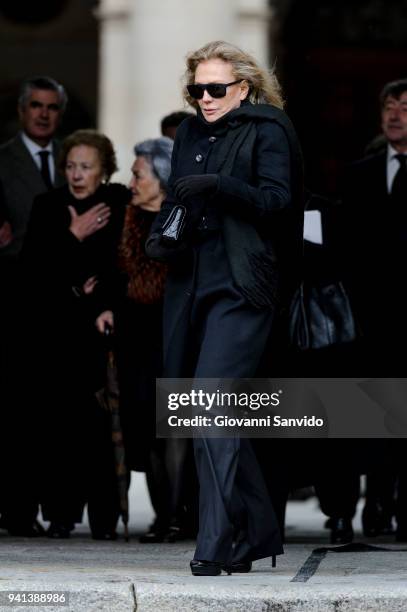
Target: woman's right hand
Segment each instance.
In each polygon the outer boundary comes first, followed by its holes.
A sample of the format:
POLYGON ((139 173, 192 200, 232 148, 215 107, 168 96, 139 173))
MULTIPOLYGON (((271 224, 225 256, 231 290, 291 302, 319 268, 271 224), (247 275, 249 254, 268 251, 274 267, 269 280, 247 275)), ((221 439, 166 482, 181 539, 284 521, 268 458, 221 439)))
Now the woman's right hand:
POLYGON ((96 320, 96 326, 99 332, 103 334, 105 333, 106 326, 108 325, 113 331, 114 325, 114 316, 112 311, 108 310, 101 313, 96 320))
POLYGON ((69 229, 79 241, 83 241, 87 237, 93 234, 106 226, 109 221, 111 210, 105 203, 101 203, 94 206, 82 214, 77 213, 73 206, 68 206, 71 217, 71 223, 69 229))

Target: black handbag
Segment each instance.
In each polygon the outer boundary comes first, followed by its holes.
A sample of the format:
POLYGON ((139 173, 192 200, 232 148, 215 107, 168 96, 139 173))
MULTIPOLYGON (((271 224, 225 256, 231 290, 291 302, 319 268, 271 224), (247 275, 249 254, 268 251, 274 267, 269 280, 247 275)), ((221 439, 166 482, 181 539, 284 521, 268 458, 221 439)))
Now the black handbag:
POLYGON ((172 247, 179 246, 182 240, 186 221, 186 208, 182 205, 175 205, 172 209, 162 229, 161 240, 162 244, 172 247))
POLYGON ((176 260, 181 256, 187 248, 187 243, 185 239, 186 209, 184 205, 177 205, 172 208, 160 232, 154 232, 148 236, 145 246, 145 250, 148 257, 163 263, 169 263, 176 260))
POLYGON ((289 335, 291 345, 301 350, 318 349, 351 342, 357 338, 357 331, 354 317, 349 299, 342 283, 338 281, 325 285, 313 285, 303 282, 295 293, 290 307, 289 318, 289 335))

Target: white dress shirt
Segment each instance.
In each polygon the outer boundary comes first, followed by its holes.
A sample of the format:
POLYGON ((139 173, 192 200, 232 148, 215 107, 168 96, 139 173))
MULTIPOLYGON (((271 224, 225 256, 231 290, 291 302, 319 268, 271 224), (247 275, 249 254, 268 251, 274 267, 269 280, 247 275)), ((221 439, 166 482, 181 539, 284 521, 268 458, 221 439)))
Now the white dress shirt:
POLYGON ((387 186, 388 192, 390 195, 395 176, 397 173, 400 166, 400 162, 394 157, 400 153, 396 150, 388 143, 387 150, 387 186))
POLYGON ((53 154, 52 140, 46 147, 41 147, 29 138, 25 133, 26 132, 21 132, 21 137, 24 144, 28 150, 37 166, 41 171, 41 159, 39 153, 43 151, 47 151, 51 154, 48 157, 49 170, 52 183, 54 183, 55 179, 55 164, 53 154))

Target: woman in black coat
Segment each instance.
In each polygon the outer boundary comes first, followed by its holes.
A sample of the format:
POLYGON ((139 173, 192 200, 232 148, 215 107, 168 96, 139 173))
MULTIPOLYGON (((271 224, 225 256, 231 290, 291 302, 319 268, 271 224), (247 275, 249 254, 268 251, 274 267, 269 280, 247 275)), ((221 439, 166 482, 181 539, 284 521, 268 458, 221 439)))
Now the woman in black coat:
MULTIPOLYGON (((246 378, 255 376, 271 333, 276 337, 281 330, 281 316, 300 275, 303 218, 301 153, 290 121, 281 109, 282 103, 276 79, 260 69, 253 58, 228 43, 214 42, 189 55, 187 63, 185 99, 199 111, 180 125, 175 139, 169 193, 146 245, 149 256, 170 260, 164 315, 164 346, 165 376, 170 377, 219 378, 246 378), (181 202, 185 205, 187 222, 181 247, 171 249, 163 238, 163 226, 174 206, 181 202)), ((283 553, 275 516, 249 440, 237 437, 226 439, 197 437, 193 440, 200 486, 200 514, 197 546, 191 568, 193 575, 218 575, 222 571, 250 571, 253 560, 283 553)))
POLYGON ((31 377, 34 393, 37 399, 40 440, 42 490, 41 494, 43 518, 50 521, 48 536, 60 538, 68 537, 75 523, 82 520, 83 505, 87 500, 89 517, 93 538, 114 538, 118 511, 108 416, 96 402, 94 393, 104 385, 104 356, 100 338, 94 325, 95 315, 93 304, 99 287, 105 286, 104 278, 111 278, 123 221, 125 207, 131 195, 123 185, 107 183, 117 167, 113 148, 109 138, 91 130, 82 130, 74 133, 64 141, 61 152, 61 167, 67 179, 67 185, 39 196, 35 199, 23 252, 23 261, 30 298, 30 309, 27 315, 31 377), (43 357, 40 363, 36 354, 40 347, 43 357))
POLYGON ((167 266, 148 257, 145 252, 145 244, 148 234, 166 196, 167 185, 170 172, 173 141, 165 137, 138 142, 134 148, 135 160, 132 166, 132 176, 129 186, 132 193, 131 205, 126 210, 123 232, 118 253, 118 279, 111 286, 118 285, 122 289, 106 296, 107 302, 100 305, 100 314, 95 324, 102 334, 107 323, 114 331, 120 393, 120 415, 123 432, 127 467, 132 470, 145 472, 152 505, 156 514, 155 520, 147 532, 140 537, 141 543, 173 542, 186 537, 185 492, 185 466, 189 445, 186 439, 155 439, 155 396, 156 378, 162 376, 162 309, 167 266))

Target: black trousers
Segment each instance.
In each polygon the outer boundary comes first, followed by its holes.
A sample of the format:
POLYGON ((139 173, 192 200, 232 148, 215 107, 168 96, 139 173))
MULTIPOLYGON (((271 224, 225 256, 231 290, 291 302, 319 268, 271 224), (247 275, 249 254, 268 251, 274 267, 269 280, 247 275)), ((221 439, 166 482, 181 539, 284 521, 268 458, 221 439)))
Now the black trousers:
POLYGON ((242 438, 195 438, 194 443, 195 457, 200 486, 199 521, 199 530, 194 558, 225 563, 233 561, 260 559, 283 552, 277 520, 258 464, 250 440, 242 438))
MULTIPOLYGON (((199 530, 195 555, 195 559, 227 563, 233 560, 249 559, 253 560, 283 553, 277 522, 257 460, 248 439, 230 438, 210 438, 196 437, 193 442, 200 488, 199 515, 199 530)), ((195 378, 234 378, 255 376, 271 330, 272 314, 266 310, 255 310, 244 300, 233 281, 222 239, 217 235, 202 243, 197 249, 196 266, 196 284, 191 313, 191 328, 197 345, 195 378)))

